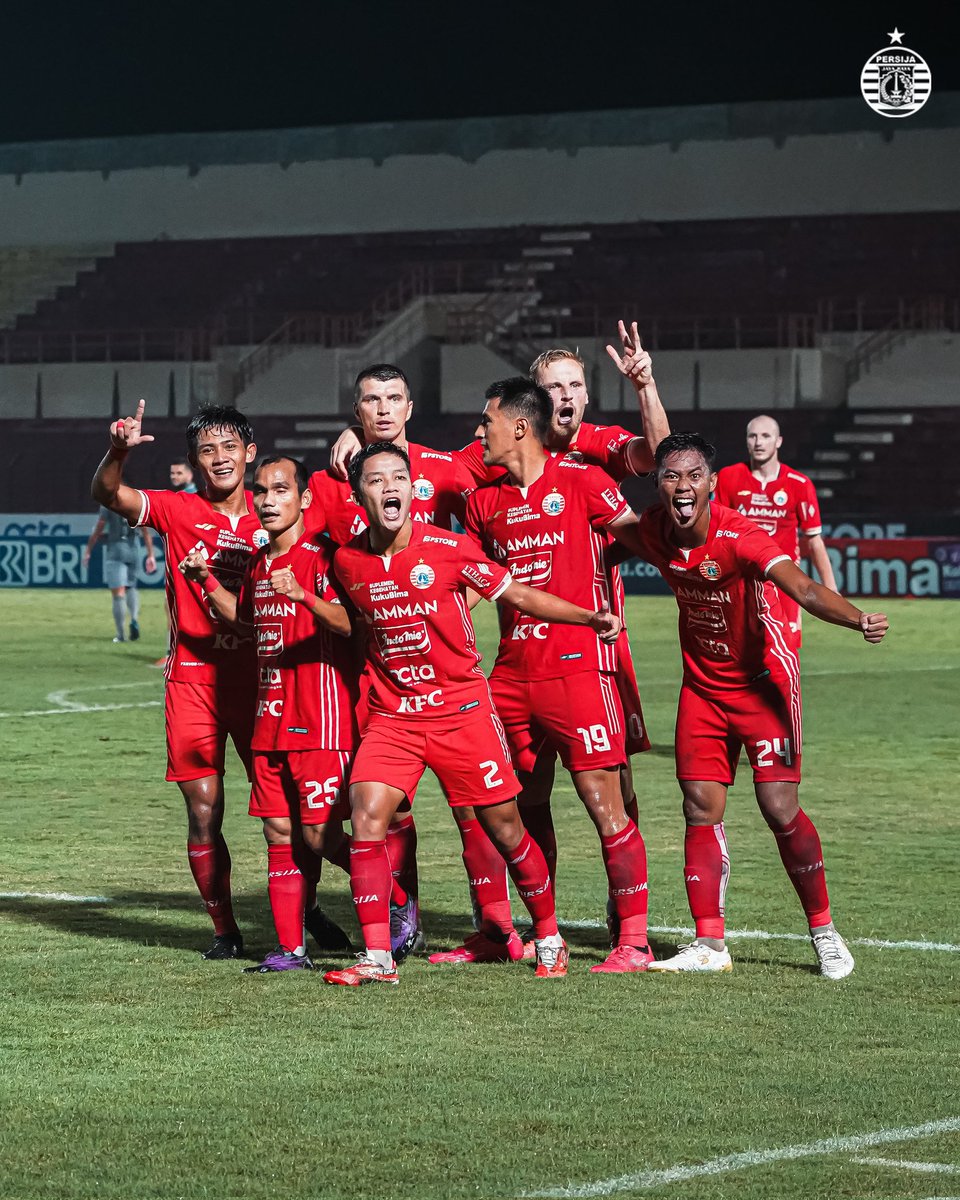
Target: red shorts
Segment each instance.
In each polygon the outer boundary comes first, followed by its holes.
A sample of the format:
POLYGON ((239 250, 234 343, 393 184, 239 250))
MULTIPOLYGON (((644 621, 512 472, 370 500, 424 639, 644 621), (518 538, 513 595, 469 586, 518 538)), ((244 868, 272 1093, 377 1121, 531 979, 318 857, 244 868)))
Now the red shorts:
POLYGON ((324 825, 332 820, 349 820, 350 812, 346 785, 349 777, 350 755, 347 751, 320 749, 297 751, 255 752, 253 756, 253 774, 249 810, 250 815, 258 818, 298 816, 302 825, 324 825))
POLYGON ((229 735, 250 779, 253 756, 250 747, 253 731, 257 691, 254 677, 249 686, 220 686, 168 681, 165 690, 165 719, 167 750, 167 781, 184 782, 224 773, 226 740, 229 735))
POLYGON ((613 675, 597 671, 581 671, 558 679, 527 681, 498 677, 495 669, 489 681, 495 704, 504 726, 516 770, 532 772, 540 748, 546 743, 554 745, 566 770, 575 771, 617 767, 626 762, 623 710, 613 675))
POLYGON ((651 750, 651 743, 647 734, 629 642, 624 632, 617 644, 618 655, 615 680, 624 716, 625 742, 625 752, 629 756, 651 750))
POLYGON ((449 804, 453 807, 471 806, 482 807, 512 800, 521 790, 513 769, 502 726, 496 714, 487 708, 459 723, 431 720, 410 721, 371 714, 351 771, 351 783, 379 782, 401 790, 408 799, 412 798, 424 770, 429 767, 436 775, 449 804))
POLYGON ((681 688, 676 727, 676 753, 677 775, 679 780, 716 782, 728 785, 734 782, 741 746, 746 749, 756 782, 799 782, 801 777, 802 732, 799 688, 768 678, 748 688, 711 699, 685 685, 681 688))

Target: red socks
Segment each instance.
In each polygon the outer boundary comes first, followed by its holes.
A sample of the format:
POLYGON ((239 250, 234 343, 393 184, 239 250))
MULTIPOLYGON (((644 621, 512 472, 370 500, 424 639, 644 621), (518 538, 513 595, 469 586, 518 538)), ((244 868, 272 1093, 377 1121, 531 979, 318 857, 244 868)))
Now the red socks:
POLYGON ((821 843, 816 828, 801 808, 792 822, 781 829, 773 829, 783 864, 800 900, 810 926, 814 928, 831 923, 831 919, 828 895, 823 864, 821 843))
POLYGON ((353 838, 350 847, 350 877, 352 895, 367 950, 391 951, 389 916, 389 904, 391 892, 391 870, 386 841, 360 841, 353 838))
POLYGON ((557 844, 550 803, 522 806, 519 813, 525 827, 542 852, 546 861, 552 886, 555 892, 557 857, 557 844))
POLYGON ((293 847, 289 844, 267 845, 268 859, 268 894, 279 945, 288 952, 302 954, 306 951, 303 928, 304 910, 307 888, 307 881, 294 859, 293 847))
POLYGON ((398 817, 387 829, 387 851, 391 867, 391 874, 394 881, 392 898, 395 904, 404 904, 409 895, 418 898, 417 833, 412 812, 398 817))
POLYGON ((213 843, 205 844, 187 843, 188 862, 200 895, 213 922, 215 934, 219 936, 239 932, 232 912, 230 880, 231 874, 231 860, 225 840, 219 835, 213 843))
POLYGON ((695 922, 696 937, 723 940, 725 935, 724 918, 725 894, 730 872, 730 865, 722 822, 716 825, 696 826, 690 825, 686 827, 684 847, 685 851, 684 878, 690 910, 695 922))
POLYGON ((647 864, 645 846, 641 835, 633 821, 615 835, 601 836, 602 855, 607 874, 610 894, 620 925, 618 944, 639 947, 648 945, 647 924, 648 903, 647 864))
POLYGON ((538 939, 554 935, 558 932, 552 888, 546 862, 542 852, 528 833, 524 831, 524 836, 516 848, 506 856, 507 867, 519 894, 532 917, 534 938, 538 939))
POLYGON ((481 929, 497 930, 507 934, 514 928, 508 888, 506 863, 478 821, 474 819, 457 823, 463 846, 462 857, 468 877, 471 899, 479 918, 478 923, 481 929))

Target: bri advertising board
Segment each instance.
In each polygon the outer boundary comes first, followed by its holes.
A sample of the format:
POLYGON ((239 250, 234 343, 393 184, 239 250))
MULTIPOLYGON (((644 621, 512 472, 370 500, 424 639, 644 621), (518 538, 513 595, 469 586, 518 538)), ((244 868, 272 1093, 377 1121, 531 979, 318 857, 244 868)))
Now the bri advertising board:
MULTIPOLYGON (((49 588, 105 587, 103 565, 106 550, 102 542, 94 546, 88 566, 83 566, 83 552, 98 515, 93 513, 56 514, 0 514, 0 588, 44 587, 49 588)), ((157 587, 163 584, 163 541, 155 534, 153 540, 158 569, 149 576, 145 570, 145 553, 141 542, 137 573, 139 584, 145 587, 157 587)))
MULTIPOLYGON (((960 539, 941 538, 844 536, 825 539, 841 593, 851 596, 896 597, 936 597, 960 599, 960 539)), ((96 545, 87 568, 82 562, 84 548, 96 520, 96 511, 70 514, 0 514, 0 588, 46 587, 51 588, 103 587, 104 545, 96 545)), ((657 570, 636 558, 621 565, 626 593, 636 595, 665 595, 669 593, 657 570)), ((159 569, 150 576, 144 570, 145 554, 140 553, 138 579, 144 587, 159 587, 163 581, 163 543, 159 537, 153 538, 159 569)), ((856 534, 867 531, 848 525, 837 528, 844 533, 856 534)), ((809 570, 809 563, 802 560, 803 569, 809 570)))

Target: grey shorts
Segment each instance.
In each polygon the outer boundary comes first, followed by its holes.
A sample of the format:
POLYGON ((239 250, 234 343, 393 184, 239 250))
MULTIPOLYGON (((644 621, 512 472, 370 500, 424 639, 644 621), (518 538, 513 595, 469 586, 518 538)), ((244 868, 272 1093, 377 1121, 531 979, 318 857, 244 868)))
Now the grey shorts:
POLYGON ((135 587, 137 582, 136 573, 136 564, 108 558, 104 560, 104 582, 110 590, 122 587, 135 587))

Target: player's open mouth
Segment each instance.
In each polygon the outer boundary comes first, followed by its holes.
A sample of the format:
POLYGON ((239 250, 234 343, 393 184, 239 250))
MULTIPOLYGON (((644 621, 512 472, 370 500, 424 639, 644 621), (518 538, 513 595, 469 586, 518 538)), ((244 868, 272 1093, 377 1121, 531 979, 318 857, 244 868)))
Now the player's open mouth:
POLYGON ((384 516, 390 518, 396 518, 399 514, 401 510, 401 501, 397 498, 389 498, 384 500, 383 505, 384 516))
POLYGON ((232 465, 226 467, 218 468, 214 468, 211 473, 215 478, 229 478, 234 472, 234 468, 232 465))
POLYGON ((673 507, 679 519, 683 522, 687 522, 693 517, 695 508, 695 500, 691 497, 675 497, 673 501, 673 507))
POLYGON ((559 408, 557 412, 557 424, 565 427, 571 425, 575 415, 575 410, 573 406, 569 405, 564 405, 559 408))

